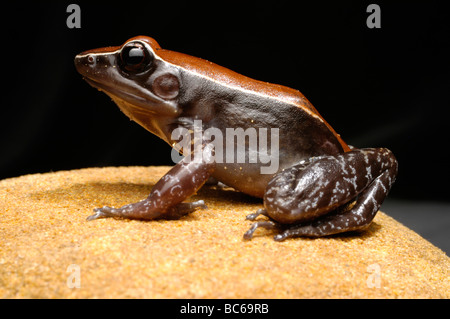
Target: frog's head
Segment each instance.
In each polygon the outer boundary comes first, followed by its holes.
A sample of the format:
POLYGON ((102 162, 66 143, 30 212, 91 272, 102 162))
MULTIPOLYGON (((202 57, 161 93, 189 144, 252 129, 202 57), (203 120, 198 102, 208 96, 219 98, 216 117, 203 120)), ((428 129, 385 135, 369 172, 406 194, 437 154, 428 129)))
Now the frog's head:
POLYGON ((175 117, 181 112, 177 102, 180 88, 180 78, 177 70, 158 57, 157 51, 161 49, 157 42, 151 38, 143 36, 139 36, 130 39, 121 46, 117 47, 108 47, 86 51, 81 53, 75 57, 75 65, 77 70, 90 85, 104 92, 111 97, 126 115, 139 122, 139 118, 156 116, 175 117))

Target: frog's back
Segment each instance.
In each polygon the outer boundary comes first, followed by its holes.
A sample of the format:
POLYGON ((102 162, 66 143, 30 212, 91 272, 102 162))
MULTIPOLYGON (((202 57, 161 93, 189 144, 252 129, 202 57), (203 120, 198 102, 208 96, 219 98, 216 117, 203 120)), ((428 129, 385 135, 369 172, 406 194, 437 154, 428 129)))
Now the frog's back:
POLYGON ((274 99, 279 103, 288 104, 297 108, 301 111, 323 123, 327 128, 335 137, 342 148, 344 152, 350 151, 349 147, 319 113, 314 107, 300 91, 281 85, 256 80, 245 76, 209 61, 181 53, 176 52, 163 49, 158 49, 156 52, 163 60, 196 76, 200 76, 220 86, 225 86, 229 89, 241 91, 247 94, 258 95, 265 98, 274 99))

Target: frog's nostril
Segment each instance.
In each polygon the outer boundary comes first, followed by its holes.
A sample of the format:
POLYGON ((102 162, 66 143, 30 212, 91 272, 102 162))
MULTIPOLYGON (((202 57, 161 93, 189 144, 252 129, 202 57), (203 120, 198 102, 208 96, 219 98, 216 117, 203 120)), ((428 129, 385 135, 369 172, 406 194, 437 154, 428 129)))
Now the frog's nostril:
POLYGON ((78 72, 82 74, 83 75, 85 75, 90 72, 90 71, 94 66, 95 68, 96 59, 94 55, 88 54, 89 55, 81 54, 80 54, 75 57, 75 66, 78 72))
POLYGON ((93 65, 96 63, 96 59, 94 55, 90 54, 86 55, 84 54, 80 54, 75 57, 75 64, 87 66, 93 65))

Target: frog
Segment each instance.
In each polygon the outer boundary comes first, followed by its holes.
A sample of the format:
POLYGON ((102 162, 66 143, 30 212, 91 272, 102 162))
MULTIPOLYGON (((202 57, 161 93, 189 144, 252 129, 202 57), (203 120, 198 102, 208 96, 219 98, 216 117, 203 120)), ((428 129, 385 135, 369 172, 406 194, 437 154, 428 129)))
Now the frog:
MULTIPOLYGON (((300 91, 282 85, 256 80, 204 59, 162 48, 155 39, 147 36, 136 36, 119 45, 85 51, 75 56, 75 67, 88 84, 109 96, 126 116, 166 142, 183 156, 153 187, 145 199, 116 208, 107 206, 96 208, 87 220, 113 217, 140 220, 178 219, 200 209, 207 209, 204 200, 188 201, 206 183, 213 179, 240 192, 262 199, 263 208, 245 217, 252 224, 243 235, 244 240, 251 240, 259 227, 274 233, 274 240, 279 241, 297 237, 315 238, 350 232, 361 233, 369 227, 396 179, 399 163, 388 148, 357 148, 347 144, 300 91), (231 128, 245 133, 239 149, 225 162, 217 157, 224 143, 214 143, 220 134, 225 137, 231 128), (273 164, 270 168, 262 155, 267 155, 270 141, 273 164), (181 148, 180 138, 193 138, 181 148), (269 142, 267 131, 277 132, 269 142), (203 134, 213 130, 215 134, 203 134), (235 159, 242 155, 240 162, 235 159), (182 134, 174 134, 178 129, 182 134)), ((238 144, 237 136, 225 143, 230 149, 238 144)))

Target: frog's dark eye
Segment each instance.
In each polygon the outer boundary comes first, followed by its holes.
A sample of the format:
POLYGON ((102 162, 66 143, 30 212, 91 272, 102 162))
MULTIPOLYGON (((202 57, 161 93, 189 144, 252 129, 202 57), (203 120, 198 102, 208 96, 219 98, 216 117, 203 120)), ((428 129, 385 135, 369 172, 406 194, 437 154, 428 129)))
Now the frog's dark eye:
POLYGON ((142 72, 146 70, 151 66, 153 59, 152 53, 147 50, 141 43, 136 42, 132 42, 125 45, 122 49, 120 54, 121 66, 125 71, 129 72, 138 73, 142 72))

